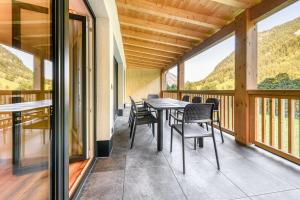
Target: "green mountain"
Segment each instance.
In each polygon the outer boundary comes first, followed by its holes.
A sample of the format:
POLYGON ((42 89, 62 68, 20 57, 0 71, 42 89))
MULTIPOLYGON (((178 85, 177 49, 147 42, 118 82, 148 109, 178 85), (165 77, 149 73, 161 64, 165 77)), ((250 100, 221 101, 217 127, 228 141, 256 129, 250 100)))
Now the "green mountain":
POLYGON ((33 85, 33 72, 24 65, 21 59, 20 59, 14 54, 2 46, 0 44, 0 90, 9 90, 28 89, 32 89, 33 85))
MULTIPOLYGON (((258 88, 263 89, 300 89, 300 18, 298 18, 264 32, 258 33, 258 88)), ((211 74, 210 74, 203 80, 195 82, 187 82, 185 85, 185 89, 194 90, 203 90, 207 89, 214 90, 230 90, 234 89, 234 51, 231 54, 219 63, 211 74)))

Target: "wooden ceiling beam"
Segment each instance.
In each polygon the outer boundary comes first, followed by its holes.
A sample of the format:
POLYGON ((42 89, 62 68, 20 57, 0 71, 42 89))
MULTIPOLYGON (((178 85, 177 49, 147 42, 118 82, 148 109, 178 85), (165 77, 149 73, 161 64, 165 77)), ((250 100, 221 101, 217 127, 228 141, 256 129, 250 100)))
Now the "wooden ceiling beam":
POLYGON ((150 15, 178 21, 184 23, 186 23, 206 28, 213 29, 217 29, 219 28, 226 23, 226 21, 221 19, 217 18, 210 17, 206 15, 202 15, 197 13, 188 11, 183 9, 180 9, 168 6, 164 6, 160 4, 147 1, 143 0, 127 0, 123 2, 118 0, 117 5, 120 8, 122 8, 137 12, 144 13, 150 15), (211 21, 216 21, 216 23, 207 23, 209 17, 211 21))
POLYGON ((137 47, 124 45, 125 52, 126 51, 136 53, 138 53, 152 56, 164 58, 176 59, 178 55, 170 53, 161 51, 154 50, 148 49, 137 47))
POLYGON ((119 15, 120 24, 129 27, 138 28, 138 29, 150 31, 169 35, 195 41, 202 41, 202 40, 210 35, 209 33, 205 33, 198 31, 190 30, 186 28, 183 28, 172 26, 167 25, 153 22, 139 19, 126 16, 122 15, 119 15))
POLYGON ((211 1, 219 3, 225 5, 237 8, 241 8, 243 9, 248 8, 252 5, 251 4, 250 2, 245 2, 237 0, 209 0, 211 1))
POLYGON ((127 68, 130 69, 156 69, 160 70, 162 68, 158 67, 154 67, 148 66, 147 67, 143 66, 137 64, 127 63, 127 68))
POLYGON ((157 43, 166 45, 178 47, 187 49, 191 49, 193 47, 193 43, 191 42, 186 41, 172 38, 168 37, 162 36, 146 33, 139 31, 132 30, 126 29, 122 29, 122 36, 125 37, 139 40, 157 43))
POLYGON ((126 51, 125 49, 125 55, 128 56, 133 56, 135 57, 148 59, 158 61, 167 62, 169 63, 175 60, 175 59, 162 58, 162 57, 148 55, 146 54, 134 52, 126 51))
POLYGON ((162 68, 166 67, 166 65, 156 64, 151 64, 143 62, 136 61, 132 60, 128 60, 126 61, 128 65, 132 64, 140 66, 149 67, 162 68))
POLYGON ((129 61, 133 61, 147 63, 151 64, 166 65, 170 64, 172 62, 165 62, 154 60, 144 58, 142 59, 139 57, 134 56, 130 56, 126 55, 126 59, 129 61))
POLYGON ((133 39, 127 38, 123 38, 123 43, 126 45, 132 46, 145 48, 149 49, 162 51, 171 53, 180 55, 181 54, 185 52, 181 49, 176 47, 166 46, 168 45, 156 44, 154 43, 141 41, 133 39))

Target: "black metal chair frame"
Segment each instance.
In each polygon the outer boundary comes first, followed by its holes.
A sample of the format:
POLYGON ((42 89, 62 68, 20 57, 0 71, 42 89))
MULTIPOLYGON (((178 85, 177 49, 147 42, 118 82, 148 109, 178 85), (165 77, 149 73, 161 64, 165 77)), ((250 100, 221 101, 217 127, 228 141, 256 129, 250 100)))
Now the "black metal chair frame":
POLYGON ((130 127, 132 123, 133 113, 133 102, 135 103, 138 113, 141 113, 142 114, 148 111, 147 107, 145 106, 144 102, 135 102, 131 96, 129 96, 131 103, 130 112, 128 122, 129 125, 128 126, 130 127))
POLYGON ((212 127, 213 123, 213 107, 214 105, 209 103, 201 104, 197 103, 195 104, 189 104, 185 107, 182 119, 177 118, 177 117, 170 113, 169 116, 171 118, 175 118, 173 119, 182 123, 180 124, 175 124, 175 123, 171 125, 171 133, 170 148, 170 152, 172 152, 173 138, 173 132, 174 130, 181 135, 182 139, 182 145, 183 167, 183 174, 185 174, 185 144, 184 139, 189 138, 194 138, 194 149, 196 149, 196 142, 197 138, 211 137, 213 138, 213 142, 218 170, 220 170, 219 160, 218 155, 214 132, 213 128, 211 129, 211 133, 202 127, 198 125, 199 123, 207 123, 211 125, 212 127), (193 135, 189 135, 185 132, 188 127, 188 126, 192 126, 196 129, 197 129, 197 133, 193 133, 193 135), (194 127, 193 125, 198 124, 194 127))
POLYGON ((154 124, 157 123, 157 118, 152 115, 152 111, 140 112, 138 112, 135 102, 132 99, 132 121, 130 127, 131 127, 130 132, 130 138, 132 138, 130 148, 132 149, 134 142, 136 130, 136 126, 139 125, 147 125, 151 124, 152 126, 152 133, 154 138, 155 136, 155 128, 154 124))
MULTIPOLYGON (((220 100, 217 98, 208 98, 207 100, 206 98, 206 103, 210 103, 214 104, 213 112, 216 113, 216 119, 214 119, 214 114, 213 117, 213 122, 214 122, 218 123, 219 129, 221 135, 222 143, 224 143, 224 140, 223 133, 221 125, 220 112, 220 100)), ((208 125, 206 124, 207 129, 208 129, 208 125)), ((211 127, 213 127, 212 125, 211 127)))

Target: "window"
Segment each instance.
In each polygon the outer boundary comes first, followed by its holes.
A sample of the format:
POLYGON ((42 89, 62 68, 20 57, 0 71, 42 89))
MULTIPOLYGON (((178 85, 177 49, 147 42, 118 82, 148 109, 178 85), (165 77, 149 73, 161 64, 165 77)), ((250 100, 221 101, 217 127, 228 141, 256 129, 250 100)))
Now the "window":
POLYGON ((235 59, 234 55, 235 43, 235 38, 236 37, 232 36, 196 56, 195 56, 190 59, 185 61, 185 89, 190 90, 230 90, 234 89, 234 71, 235 59))
POLYGON ((258 89, 300 89, 300 11, 300 3, 299 1, 291 5, 272 15, 257 23, 258 37, 258 71, 257 81, 258 89))
POLYGON ((166 76, 166 89, 169 90, 176 90, 177 88, 177 77, 178 77, 177 75, 178 71, 177 73, 178 69, 177 68, 179 67, 175 66, 173 67, 167 71, 166 76))

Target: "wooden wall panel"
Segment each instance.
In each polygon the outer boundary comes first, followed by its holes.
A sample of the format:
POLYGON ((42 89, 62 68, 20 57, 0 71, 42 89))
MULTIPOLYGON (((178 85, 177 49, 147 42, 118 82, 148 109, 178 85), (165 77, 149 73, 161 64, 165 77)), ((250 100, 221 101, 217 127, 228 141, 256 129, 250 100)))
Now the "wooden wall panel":
POLYGON ((161 84, 160 80, 160 76, 161 72, 160 69, 130 69, 130 68, 126 70, 126 103, 129 103, 129 96, 131 96, 136 100, 142 100, 140 99, 147 97, 148 93, 155 94, 160 94, 160 84, 161 84))

